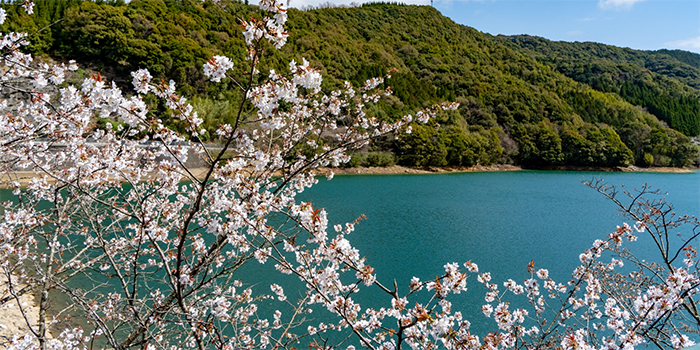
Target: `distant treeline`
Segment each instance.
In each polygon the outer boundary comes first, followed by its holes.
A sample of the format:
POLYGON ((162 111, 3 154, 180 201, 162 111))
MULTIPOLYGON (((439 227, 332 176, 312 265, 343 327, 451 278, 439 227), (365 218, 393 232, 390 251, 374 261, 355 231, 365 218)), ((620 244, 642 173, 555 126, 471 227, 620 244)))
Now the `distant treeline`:
MULTIPOLYGON (((357 156, 365 162, 382 164, 395 161, 405 165, 426 166, 514 163, 534 167, 557 164, 614 166, 635 164, 643 166, 687 166, 697 161, 698 149, 687 138, 700 133, 700 55, 679 51, 637 51, 598 44, 553 42, 528 36, 494 37, 454 23, 432 7, 376 3, 348 8, 325 8, 303 11, 289 9, 289 42, 281 51, 269 50, 264 66, 284 72, 290 59, 306 58, 324 74, 323 90, 330 91, 349 81, 356 85, 368 78, 384 75, 391 67, 399 70, 384 85, 393 87, 395 94, 367 107, 370 114, 390 121, 437 102, 448 100, 462 103, 458 111, 443 114, 428 125, 413 125, 413 132, 394 140, 382 140, 366 155, 357 156)), ((36 15, 30 17, 10 6, 3 30, 23 30, 34 34, 27 50, 59 59, 76 59, 85 67, 102 72, 128 88, 130 71, 147 67, 155 77, 175 80, 181 93, 189 97, 204 120, 210 136, 218 125, 230 120, 235 97, 228 84, 207 84, 200 66, 214 54, 229 55, 235 62, 234 74, 245 71, 244 48, 239 19, 256 15, 257 9, 241 1, 145 0, 98 2, 75 0, 36 0, 36 15)), ((173 128, 180 128, 177 121, 168 121, 173 128)), ((166 107, 152 106, 156 113, 166 107)))

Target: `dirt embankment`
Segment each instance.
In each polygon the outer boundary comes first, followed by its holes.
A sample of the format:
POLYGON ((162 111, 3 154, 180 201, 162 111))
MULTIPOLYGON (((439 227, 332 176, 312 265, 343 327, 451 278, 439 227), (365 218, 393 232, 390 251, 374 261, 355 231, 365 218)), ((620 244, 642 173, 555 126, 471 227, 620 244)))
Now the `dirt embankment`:
MULTIPOLYGON (((531 169, 525 169, 519 166, 498 164, 485 166, 480 165, 468 167, 432 167, 422 168, 406 167, 397 165, 386 167, 366 167, 336 168, 332 169, 335 175, 402 174, 429 174, 459 172, 483 172, 506 171, 537 170, 568 171, 624 172, 652 172, 675 173, 690 173, 696 169, 684 168, 662 167, 643 168, 635 166, 623 167, 567 166, 553 166, 531 169)), ((0 188, 10 188, 12 183, 17 182, 23 187, 26 187, 30 180, 37 176, 34 172, 28 171, 19 171, 14 173, 9 178, 7 174, 0 174, 0 188)), ((204 177, 208 169, 204 168, 191 168, 190 172, 200 178, 204 177)), ((332 168, 319 168, 315 172, 320 175, 328 175, 332 168)))
MULTIPOLYGON (((495 165, 483 166, 479 165, 470 167, 439 167, 417 168, 394 165, 395 166, 383 167, 364 167, 338 168, 332 169, 335 175, 370 174, 429 174, 455 172, 475 172, 498 171, 513 171, 524 170, 520 167, 511 165, 495 165)), ((331 169, 329 168, 322 168, 317 170, 317 172, 324 175, 329 173, 331 169)))
MULTIPOLYGON (((653 172, 676 173, 691 173, 694 169, 684 168, 663 167, 643 168, 634 166, 624 167, 563 166, 553 166, 538 168, 526 169, 518 166, 510 165, 494 165, 484 166, 479 165, 468 167, 441 167, 415 168, 399 166, 381 167, 367 167, 339 168, 333 169, 334 174, 339 175, 368 174, 429 174, 453 172, 480 172, 503 171, 540 170, 563 171, 585 171, 608 172, 653 172)), ((329 167, 316 170, 321 174, 328 174, 330 171, 329 167)))
MULTIPOLYGON (((3 305, 0 305, 0 348, 6 347, 14 335, 18 335, 22 337, 29 332, 27 321, 34 326, 38 325, 39 313, 38 303, 34 296, 30 293, 19 296, 19 301, 11 295, 7 287, 7 279, 4 274, 0 274, 0 298, 10 297, 9 301, 3 305), (22 310, 20 308, 21 304, 22 310)), ((22 285, 14 283, 14 289, 18 290, 22 288, 22 285)), ((51 339, 51 333, 47 334, 51 339)), ((38 330, 37 326, 34 331, 38 330)))
POLYGON ((673 173, 691 173, 693 170, 689 168, 660 167, 645 168, 635 166, 621 167, 608 167, 586 166, 548 166, 536 170, 570 171, 587 171, 610 172, 650 172, 673 173))

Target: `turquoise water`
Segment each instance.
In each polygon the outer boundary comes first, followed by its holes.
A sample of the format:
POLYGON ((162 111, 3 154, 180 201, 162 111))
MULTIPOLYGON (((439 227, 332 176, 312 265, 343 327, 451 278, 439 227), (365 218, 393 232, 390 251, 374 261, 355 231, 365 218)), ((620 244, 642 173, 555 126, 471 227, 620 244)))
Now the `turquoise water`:
MULTIPOLYGON (((445 263, 471 261, 478 264, 481 271, 490 271, 495 281, 500 283, 510 278, 520 282, 529 277, 525 266, 533 259, 537 267, 549 269, 551 277, 560 282, 568 281, 573 268, 579 264, 578 255, 590 246, 595 239, 603 238, 624 222, 612 202, 580 181, 598 177, 613 185, 625 185, 628 189, 639 188, 646 183, 667 193, 666 199, 675 205, 676 213, 694 215, 700 214, 700 173, 682 174, 656 173, 617 173, 525 171, 426 175, 338 176, 331 181, 321 179, 320 184, 301 196, 328 211, 330 224, 352 221, 363 213, 367 216, 349 238, 376 270, 379 280, 390 286, 395 278, 400 288, 407 292, 408 282, 413 275, 427 281, 441 274, 445 263)), ((483 305, 484 291, 474 277, 468 281, 469 292, 455 297, 453 310, 464 310, 478 334, 497 329, 494 322, 483 317, 479 308, 483 305)), ((649 240, 640 237, 639 241, 627 245, 643 257, 654 258, 649 240)), ((366 301, 374 301, 372 296, 365 296, 366 301)), ((389 305, 387 297, 381 305, 389 305)))
POLYGON ((317 186, 302 194, 303 198, 328 211, 330 224, 352 221, 363 213, 367 216, 349 238, 374 265, 381 267, 401 267, 384 272, 380 277, 392 277, 403 280, 428 269, 439 271, 445 262, 472 260, 484 270, 502 276, 522 270, 533 258, 538 266, 568 274, 567 267, 578 262, 578 254, 590 246, 594 239, 601 238, 624 222, 611 201, 580 182, 598 177, 613 185, 624 185, 630 189, 647 183, 668 193, 666 197, 681 213, 695 215, 700 213, 700 173, 684 174, 547 172, 528 171, 524 172, 506 172, 421 175, 338 176, 331 181, 321 180, 317 186))
MULTIPOLYGON (((614 204, 593 190, 583 185, 580 181, 600 177, 612 185, 625 185, 629 190, 647 183, 668 193, 666 197, 676 208, 678 213, 696 215, 700 212, 700 172, 687 174, 564 172, 521 171, 516 172, 461 173, 428 175, 337 176, 331 182, 321 178, 318 185, 302 194, 300 199, 314 202, 314 207, 327 209, 330 224, 350 222, 363 214, 367 217, 348 238, 376 270, 379 281, 390 287, 396 279, 400 291, 407 292, 409 279, 414 276, 426 281, 444 273, 444 263, 471 261, 478 264, 481 271, 490 271, 498 284, 510 278, 519 282, 528 277, 526 265, 533 259, 537 268, 548 268, 553 279, 562 282, 568 281, 572 269, 579 263, 578 255, 590 246, 595 239, 602 238, 625 221, 618 213, 614 204)), ((496 329, 495 324, 480 313, 484 291, 473 277, 468 282, 469 291, 453 298, 453 311, 462 310, 478 335, 496 329)), ((284 285, 287 295, 293 300, 301 294, 288 288, 293 285, 301 286, 293 277, 280 275, 257 264, 249 264, 235 278, 259 284, 264 292, 270 292, 266 285, 274 281, 284 285)), ((389 306, 390 298, 374 288, 354 298, 367 306, 389 306)), ((639 241, 628 246, 647 259, 654 256, 648 240, 641 236, 639 241)), ((0 200, 9 199, 10 191, 0 190, 0 200)), ((314 313, 315 323, 325 318, 320 314, 314 313)), ((265 306, 261 305, 261 313, 266 313, 265 306)))

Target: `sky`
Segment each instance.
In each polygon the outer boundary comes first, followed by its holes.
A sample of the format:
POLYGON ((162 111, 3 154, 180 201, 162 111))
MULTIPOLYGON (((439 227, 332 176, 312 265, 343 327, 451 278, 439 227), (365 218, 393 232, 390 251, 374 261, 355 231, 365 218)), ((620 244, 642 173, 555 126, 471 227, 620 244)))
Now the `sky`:
MULTIPOLYGON (((491 34, 504 34, 508 35, 525 34, 540 36, 551 40, 572 41, 590 41, 642 50, 679 49, 700 53, 700 0, 434 0, 434 6, 444 15, 457 22, 491 34)), ((317 6, 329 0, 289 0, 291 7, 317 6)), ((431 0, 397 0, 406 4, 429 5, 431 0)), ((352 0, 345 1, 329 1, 334 4, 349 4, 352 0)), ((362 0, 353 0, 357 4, 368 1, 362 0)))

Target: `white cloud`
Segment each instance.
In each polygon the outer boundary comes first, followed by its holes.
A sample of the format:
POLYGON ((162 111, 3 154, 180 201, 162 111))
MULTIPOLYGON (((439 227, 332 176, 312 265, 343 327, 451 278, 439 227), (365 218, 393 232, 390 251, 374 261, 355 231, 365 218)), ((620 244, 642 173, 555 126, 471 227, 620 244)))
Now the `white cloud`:
POLYGON ((683 49, 691 51, 700 52, 700 36, 688 39, 669 42, 663 44, 663 46, 667 48, 678 49, 683 49))
POLYGON ((634 4, 645 0, 599 0, 599 6, 603 9, 630 9, 634 4))

